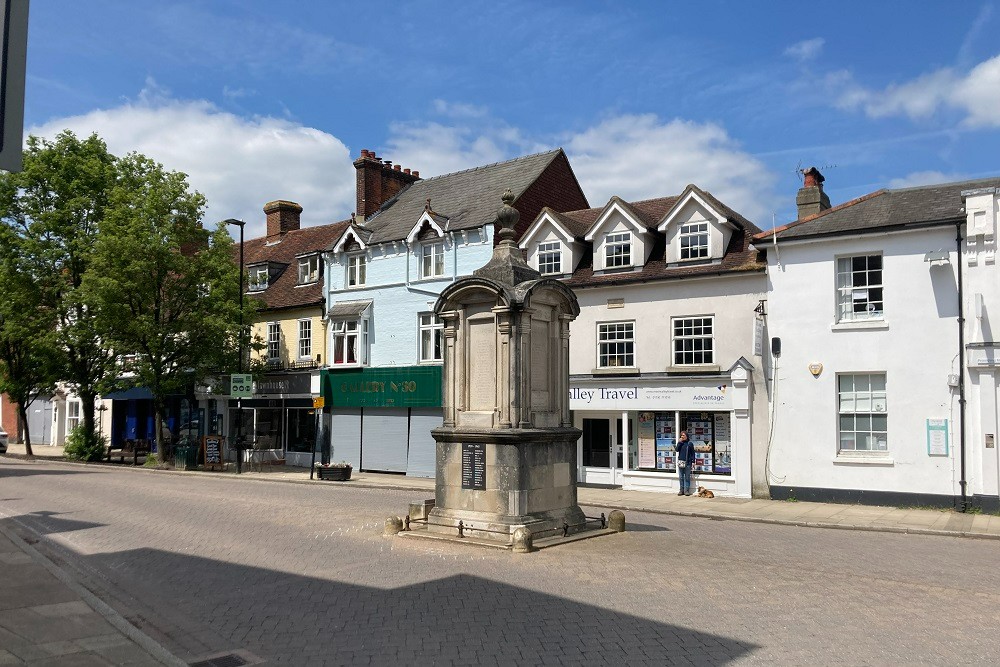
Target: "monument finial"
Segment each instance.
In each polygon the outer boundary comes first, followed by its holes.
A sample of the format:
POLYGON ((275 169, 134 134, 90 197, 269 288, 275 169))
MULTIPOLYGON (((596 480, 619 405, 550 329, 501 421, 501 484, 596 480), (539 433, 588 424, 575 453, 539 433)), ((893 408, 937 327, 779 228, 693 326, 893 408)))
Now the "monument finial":
POLYGON ((474 271, 472 275, 488 278, 507 285, 513 286, 526 281, 540 279, 540 274, 526 263, 523 254, 514 241, 515 230, 520 214, 512 205, 515 198, 512 190, 508 188, 502 196, 503 205, 498 209, 496 223, 496 235, 499 240, 494 250, 491 260, 484 266, 474 271))
POLYGON ((497 234, 500 240, 500 245, 514 245, 515 228, 520 216, 519 212, 512 205, 515 198, 512 191, 509 187, 502 195, 503 204, 498 211, 497 216, 499 227, 497 234))

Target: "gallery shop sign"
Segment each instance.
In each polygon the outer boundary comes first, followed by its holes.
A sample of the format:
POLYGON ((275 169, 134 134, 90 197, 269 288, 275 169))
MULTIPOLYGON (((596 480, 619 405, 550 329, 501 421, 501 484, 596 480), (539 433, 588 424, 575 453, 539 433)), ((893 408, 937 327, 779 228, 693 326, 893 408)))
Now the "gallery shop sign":
POLYGON ((322 394, 328 406, 335 408, 340 407, 440 407, 442 403, 442 370, 440 366, 412 366, 404 367, 351 369, 347 370, 324 369, 321 381, 322 394))
POLYGON ((616 411, 641 410, 732 410, 732 385, 680 386, 633 386, 598 384, 589 385, 576 385, 570 388, 570 410, 612 410, 616 411))

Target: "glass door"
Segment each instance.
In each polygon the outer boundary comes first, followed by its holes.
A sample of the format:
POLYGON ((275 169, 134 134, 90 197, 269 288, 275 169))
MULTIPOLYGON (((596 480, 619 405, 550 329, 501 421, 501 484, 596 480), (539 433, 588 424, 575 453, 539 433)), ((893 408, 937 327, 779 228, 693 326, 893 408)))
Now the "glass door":
POLYGON ((582 423, 582 445, 580 475, 580 481, 584 483, 605 484, 613 484, 612 459, 613 436, 611 432, 612 420, 606 417, 598 418, 583 418, 582 423))

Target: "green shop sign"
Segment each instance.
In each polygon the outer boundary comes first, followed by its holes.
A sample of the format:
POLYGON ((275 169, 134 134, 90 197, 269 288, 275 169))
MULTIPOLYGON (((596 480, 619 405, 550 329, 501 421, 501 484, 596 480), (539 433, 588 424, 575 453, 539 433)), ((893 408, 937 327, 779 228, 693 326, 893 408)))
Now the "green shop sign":
POLYGON ((438 366, 412 366, 404 367, 349 369, 323 369, 321 379, 322 395, 329 407, 440 407, 442 403, 442 368, 438 366))

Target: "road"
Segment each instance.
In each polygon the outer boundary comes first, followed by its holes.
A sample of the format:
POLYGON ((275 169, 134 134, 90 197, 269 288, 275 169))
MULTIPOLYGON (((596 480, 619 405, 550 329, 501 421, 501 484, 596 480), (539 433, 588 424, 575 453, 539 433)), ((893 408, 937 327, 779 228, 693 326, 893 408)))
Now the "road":
POLYGON ((999 664, 1000 656, 1000 545, 994 541, 803 528, 630 513, 627 532, 524 555, 380 536, 385 516, 404 513, 415 492, 363 489, 329 483, 307 485, 95 466, 0 460, 0 519, 173 653, 189 662, 226 651, 243 651, 270 664, 304 665, 551 664, 999 664))

